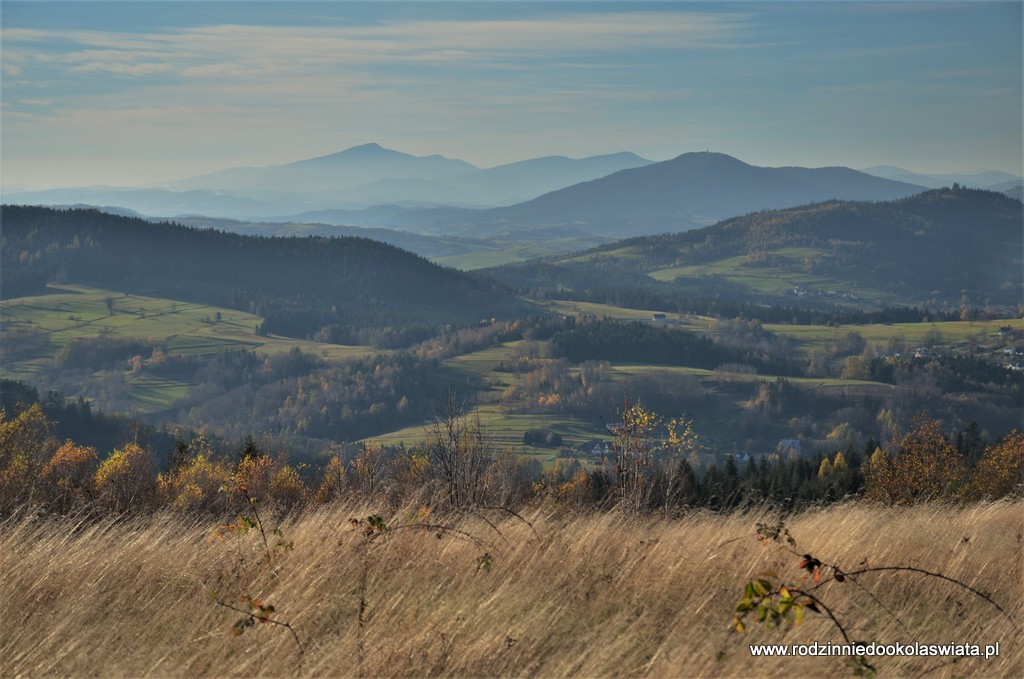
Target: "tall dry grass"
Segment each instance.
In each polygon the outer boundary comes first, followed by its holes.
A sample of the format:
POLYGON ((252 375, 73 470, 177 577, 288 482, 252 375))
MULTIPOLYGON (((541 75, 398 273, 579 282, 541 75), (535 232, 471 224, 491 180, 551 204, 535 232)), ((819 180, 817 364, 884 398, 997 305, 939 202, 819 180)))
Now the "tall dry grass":
MULTIPOLYGON (((330 506, 286 519, 282 528, 295 551, 276 557, 276 577, 265 566, 256 534, 210 541, 210 524, 168 513, 122 521, 81 522, 49 518, 14 518, 0 525, 0 676, 565 676, 752 677, 781 675, 850 676, 841 658, 759 659, 750 656, 748 643, 839 642, 841 637, 824 616, 809 615, 802 626, 788 631, 753 628, 744 636, 729 627, 744 582, 767 568, 798 579, 795 557, 755 539, 756 514, 712 515, 698 512, 682 520, 634 520, 611 514, 569 517, 540 506, 527 515, 537 533, 512 518, 500 519, 501 537, 481 519, 465 518, 458 527, 490 543, 492 570, 477 567, 484 548, 452 534, 401 530, 371 543, 346 520, 371 513, 368 507, 330 506), (230 599, 247 592, 275 605, 278 619, 292 623, 304 643, 304 654, 284 628, 258 624, 235 638, 229 629, 239 615, 210 602, 211 588, 230 599), (358 624, 361 588, 366 607, 364 626, 358 624)), ((999 659, 967 659, 944 665, 948 658, 875 659, 881 676, 1024 676, 1022 570, 1022 502, 961 507, 925 506, 897 509, 844 504, 791 517, 787 523, 801 550, 851 569, 859 563, 912 565, 942 572, 989 593, 1014 617, 1011 623, 978 597, 937 580, 909 574, 867 574, 859 580, 889 611, 851 582, 825 585, 821 595, 848 626, 852 638, 882 642, 1001 642, 999 659)))

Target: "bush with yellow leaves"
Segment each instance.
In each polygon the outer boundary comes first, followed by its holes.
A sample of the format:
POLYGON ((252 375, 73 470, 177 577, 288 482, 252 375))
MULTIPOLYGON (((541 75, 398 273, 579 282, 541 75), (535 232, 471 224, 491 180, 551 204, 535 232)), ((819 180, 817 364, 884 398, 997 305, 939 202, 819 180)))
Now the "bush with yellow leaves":
POLYGON ((162 505, 168 506, 177 511, 214 511, 222 504, 225 496, 222 491, 229 485, 232 478, 232 471, 229 465, 223 460, 214 459, 214 455, 207 441, 200 437, 192 442, 186 450, 187 456, 173 469, 158 476, 156 481, 158 502, 162 505))
POLYGON ((90 502, 95 494, 94 475, 98 460, 97 451, 92 447, 75 445, 72 441, 67 441, 57 450, 41 472, 40 479, 47 503, 51 508, 62 513, 66 513, 77 507, 90 502))
POLYGON ((155 486, 152 460, 148 452, 135 443, 127 443, 120 449, 114 450, 108 458, 102 461, 95 474, 94 481, 97 495, 113 512, 125 512, 145 505, 151 499, 155 486))
POLYGON ((1024 435, 1018 430, 1014 430, 996 445, 989 447, 975 468, 969 488, 972 499, 982 498, 1021 497, 1024 493, 1024 435))
POLYGON ((318 503, 327 503, 341 500, 345 497, 347 486, 347 477, 344 462, 340 454, 335 452, 325 465, 317 488, 313 495, 314 500, 318 503))
POLYGON ((889 455, 879 450, 872 455, 866 477, 866 497, 871 500, 892 504, 908 505, 918 502, 955 496, 965 484, 966 476, 962 457, 957 449, 942 432, 942 421, 924 417, 914 419, 914 428, 899 442, 899 454, 889 455))
POLYGON ((256 498, 262 501, 270 500, 289 507, 303 501, 306 497, 308 490, 295 468, 283 462, 279 462, 266 455, 257 455, 243 458, 238 465, 233 477, 234 489, 244 498, 256 498))
POLYGON ((684 472, 684 463, 689 464, 691 469, 697 464, 697 454, 701 448, 700 438, 694 431, 691 420, 680 418, 667 420, 639 403, 630 403, 627 399, 621 412, 622 422, 612 427, 616 436, 612 444, 614 455, 614 476, 619 504, 622 509, 629 512, 644 512, 661 507, 666 512, 678 504, 687 492, 692 477, 684 472))

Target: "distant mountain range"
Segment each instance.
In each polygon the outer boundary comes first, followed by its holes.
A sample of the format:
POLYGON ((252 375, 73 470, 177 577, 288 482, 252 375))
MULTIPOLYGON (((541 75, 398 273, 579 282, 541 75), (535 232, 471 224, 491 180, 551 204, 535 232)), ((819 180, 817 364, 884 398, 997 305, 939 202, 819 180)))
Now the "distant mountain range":
POLYGON ((274 218, 317 210, 338 209, 357 210, 390 203, 409 208, 445 206, 486 207, 513 204, 579 182, 594 179, 622 169, 641 166, 651 162, 629 152, 575 159, 557 156, 533 159, 485 169, 439 155, 416 156, 384 148, 373 142, 328 155, 281 165, 234 168, 158 185, 131 187, 92 186, 5 193, 4 202, 48 205, 85 203, 121 206, 148 215, 162 217, 194 215, 240 219, 274 218))
POLYGON ((864 168, 863 172, 879 177, 934 188, 951 187, 953 183, 969 188, 975 188, 1006 192, 1022 185, 1022 177, 999 171, 988 171, 972 173, 948 174, 931 174, 917 173, 897 167, 884 165, 864 168))
POLYGON ((116 206, 152 217, 233 219, 248 222, 309 223, 391 229, 445 237, 549 240, 576 233, 590 240, 689 230, 758 210, 775 209, 829 200, 892 200, 955 182, 963 186, 984 185, 1020 198, 1021 179, 999 171, 965 175, 923 175, 884 165, 862 172, 847 168, 757 167, 720 153, 686 153, 665 162, 652 162, 628 152, 577 159, 555 156, 532 159, 486 169, 440 155, 414 156, 369 143, 332 154, 286 164, 255 168, 235 168, 156 186, 131 188, 87 187, 3 194, 5 203, 57 205, 80 204, 116 206))
POLYGON ((386 179, 437 180, 478 170, 471 164, 437 155, 419 157, 384 148, 373 142, 331 154, 286 164, 255 168, 234 168, 169 183, 165 187, 178 190, 205 189, 224 191, 244 191, 267 190, 279 192, 312 193, 345 189, 386 179))
POLYGON ((307 195, 328 194, 337 206, 372 206, 391 202, 404 204, 478 206, 505 205, 523 201, 553 190, 607 175, 619 170, 649 164, 648 160, 631 153, 621 153, 577 159, 555 156, 532 159, 484 169, 439 155, 415 156, 384 148, 372 142, 330 155, 288 164, 258 168, 236 168, 167 184, 166 188, 177 190, 201 190, 227 191, 242 195, 292 194, 307 195))
POLYGON ((515 232, 570 225, 596 234, 620 236, 682 231, 711 224, 726 218, 764 209, 775 209, 832 199, 851 200, 888 200, 904 197, 923 191, 925 187, 879 178, 847 168, 756 167, 721 153, 698 152, 684 154, 670 160, 619 171, 608 176, 561 189, 513 206, 463 213, 458 221, 437 220, 426 225, 436 232, 486 234, 515 232))

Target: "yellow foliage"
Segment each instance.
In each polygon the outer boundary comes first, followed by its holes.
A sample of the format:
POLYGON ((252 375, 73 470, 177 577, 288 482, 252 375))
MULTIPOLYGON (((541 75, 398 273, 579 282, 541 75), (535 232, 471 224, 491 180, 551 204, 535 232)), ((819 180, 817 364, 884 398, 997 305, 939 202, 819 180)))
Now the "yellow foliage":
POLYGON ((157 493, 161 504, 168 504, 177 511, 191 511, 212 509, 220 497, 221 490, 231 481, 231 471, 225 462, 211 460, 207 451, 197 453, 189 462, 167 473, 160 474, 157 479, 157 493))
POLYGON ((567 501, 577 506, 583 506, 590 501, 591 489, 591 481, 590 476, 585 469, 579 468, 572 477, 558 486, 557 493, 557 499, 567 501))
POLYGON ((94 481, 97 493, 103 498, 114 511, 126 511, 148 499, 153 483, 153 468, 152 461, 147 451, 133 443, 128 443, 121 450, 116 450, 99 465, 94 477, 94 481))
POLYGON ((316 502, 323 503, 339 500, 344 497, 346 488, 346 475, 344 463, 340 456, 335 453, 324 467, 320 483, 314 495, 316 502))
POLYGON ((75 445, 72 441, 67 441, 57 450, 42 471, 40 478, 49 501, 57 505, 60 511, 67 511, 84 495, 89 495, 93 490, 93 469, 98 460, 97 451, 91 447, 75 445))
POLYGON ((1002 442, 989 448, 975 469, 970 487, 971 495, 992 498, 1024 495, 1024 435, 1018 430, 1013 430, 1002 442))
POLYGON ((296 469, 289 465, 283 464, 276 468, 271 479, 271 485, 270 489, 273 500, 289 506, 297 504, 305 498, 307 489, 296 469))
POLYGON ((906 504, 948 497, 957 492, 965 477, 960 453, 941 432, 941 421, 918 417, 914 423, 914 427, 900 442, 900 453, 884 462, 875 460, 878 450, 872 458, 866 480, 866 494, 869 499, 894 504, 906 504))
POLYGON ((235 488, 244 494, 259 499, 270 497, 271 484, 275 468, 275 463, 269 456, 258 455, 245 458, 239 462, 234 475, 235 488))
POLYGON ((52 426, 43 413, 39 405, 35 404, 11 420, 7 420, 4 412, 0 409, 0 508, 12 507, 32 499, 36 490, 39 474, 58 446, 52 434, 52 426))
POLYGON ((849 466, 844 457, 842 452, 837 452, 833 461, 832 464, 833 471, 837 473, 845 472, 849 470, 849 466))
POLYGON ((613 448, 615 452, 615 475, 616 489, 623 509, 630 511, 640 511, 650 507, 653 501, 661 503, 664 498, 666 489, 677 487, 679 463, 685 457, 693 469, 696 465, 701 446, 699 437, 693 430, 692 421, 685 418, 678 418, 666 421, 660 416, 639 403, 631 404, 627 403, 623 409, 623 422, 617 429, 613 448), (664 432, 664 438, 656 440, 657 432, 664 432), (661 493, 661 499, 656 498, 655 492, 661 493), (656 477, 661 477, 660 481, 656 483, 656 477))
POLYGON ((43 413, 41 407, 35 403, 12 420, 7 420, 4 412, 0 410, 0 471, 19 458, 25 458, 30 467, 41 467, 49 460, 57 446, 52 434, 52 425, 43 413))

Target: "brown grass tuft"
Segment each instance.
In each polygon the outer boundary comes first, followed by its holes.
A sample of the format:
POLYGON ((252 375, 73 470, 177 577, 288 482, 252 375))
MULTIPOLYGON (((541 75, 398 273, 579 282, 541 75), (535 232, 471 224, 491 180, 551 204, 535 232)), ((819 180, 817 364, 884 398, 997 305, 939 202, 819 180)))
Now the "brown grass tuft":
MULTIPOLYGON (((540 539, 520 522, 491 515, 502 536, 479 518, 463 518, 458 527, 489 543, 493 570, 477 568, 482 547, 449 533, 405 529, 369 543, 347 520, 372 514, 370 507, 332 505, 287 518, 281 527, 295 551, 275 557, 276 576, 267 569, 256 535, 210 540, 210 526, 167 513, 121 521, 21 517, 0 524, 0 599, 4 608, 0 650, 0 674, 7 676, 570 676, 743 677, 785 675, 850 676, 842 658, 754 659, 747 650, 750 643, 840 642, 838 632, 821 616, 810 615, 801 627, 789 631, 754 628, 744 635, 735 634, 729 624, 746 580, 771 567, 790 580, 800 577, 793 555, 755 540, 756 514, 694 514, 677 521, 627 519, 615 514, 564 516, 536 507, 528 516, 540 539), (259 624, 235 638, 230 629, 238 615, 210 602, 212 588, 227 600, 248 593, 276 606, 275 618, 292 623, 306 647, 302 655, 285 629, 259 624), (360 572, 367 567, 365 628, 359 630, 360 572)), ((959 508, 933 505, 891 509, 847 504, 793 516, 786 522, 802 550, 852 571, 864 559, 871 565, 910 565, 938 571, 991 594, 1014 618, 1012 623, 974 595, 935 580, 908 574, 870 574, 859 580, 905 624, 905 628, 850 582, 825 585, 820 596, 839 613, 854 639, 889 642, 1001 644, 999 659, 965 659, 928 672, 926 676, 1024 676, 1022 569, 1024 503, 1003 502, 959 508)), ((880 676, 917 676, 949 658, 877 658, 880 676)))

